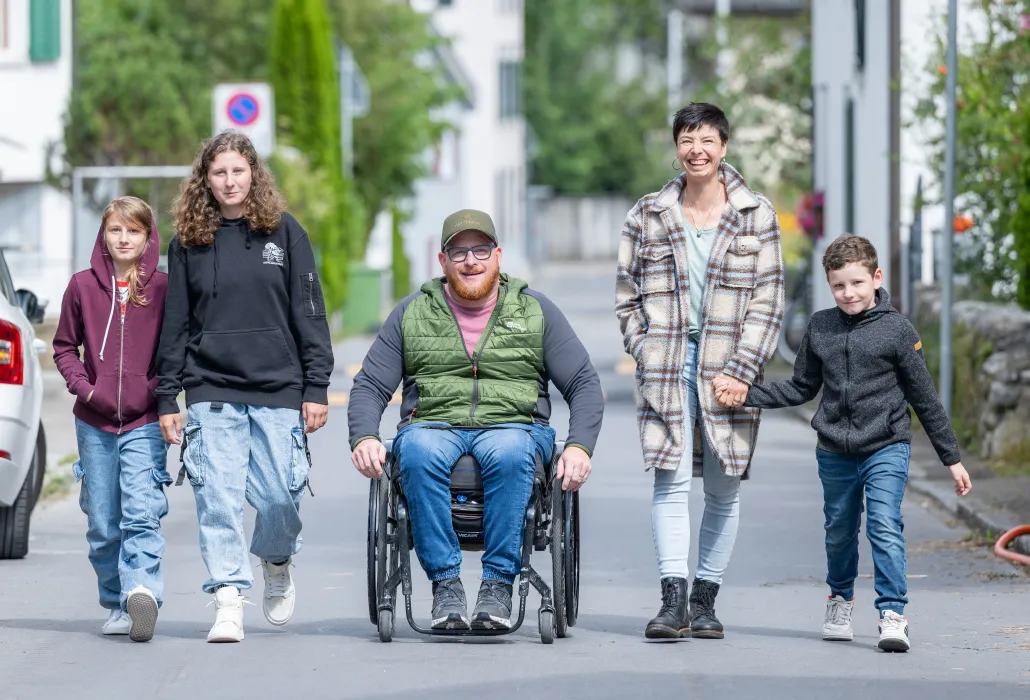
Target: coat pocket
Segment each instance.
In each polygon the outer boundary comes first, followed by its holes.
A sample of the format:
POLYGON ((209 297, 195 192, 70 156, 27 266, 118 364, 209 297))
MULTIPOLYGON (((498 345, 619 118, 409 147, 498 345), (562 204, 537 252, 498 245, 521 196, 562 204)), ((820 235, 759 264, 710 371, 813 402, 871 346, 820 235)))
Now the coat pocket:
POLYGON ((641 276, 640 286, 642 295, 655 294, 665 294, 675 291, 677 284, 676 268, 673 248, 671 244, 649 244, 641 247, 639 252, 641 276))
POLYGON ((724 256, 719 277, 720 285, 727 287, 753 289, 757 282, 757 262, 760 245, 756 237, 746 236, 736 238, 731 244, 724 256))

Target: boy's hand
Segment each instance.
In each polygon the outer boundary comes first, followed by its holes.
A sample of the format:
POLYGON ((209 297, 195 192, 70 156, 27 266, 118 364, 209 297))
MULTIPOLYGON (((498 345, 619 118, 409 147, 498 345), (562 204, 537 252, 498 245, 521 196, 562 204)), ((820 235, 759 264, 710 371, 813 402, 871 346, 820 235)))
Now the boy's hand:
POLYGON ((713 387, 715 391, 718 402, 725 407, 737 407, 743 404, 749 389, 748 385, 736 379, 725 374, 719 374, 713 381, 713 387))
POLYGON ((949 470, 955 482, 955 491, 958 496, 966 496, 971 490, 971 481, 967 471, 964 467, 961 462, 949 467, 949 470))

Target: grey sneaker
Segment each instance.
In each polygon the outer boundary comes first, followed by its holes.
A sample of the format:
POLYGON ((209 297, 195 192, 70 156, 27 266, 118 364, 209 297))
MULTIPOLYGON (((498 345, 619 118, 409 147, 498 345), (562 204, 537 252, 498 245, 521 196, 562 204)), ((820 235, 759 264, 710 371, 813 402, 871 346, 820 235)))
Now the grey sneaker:
POLYGON ((822 634, 824 640, 833 641, 853 641, 853 630, 851 620, 854 604, 853 600, 846 600, 839 595, 828 598, 825 613, 822 634))
POLYGON ((469 621, 467 613, 467 603, 465 593, 459 577, 436 582, 433 582, 432 628, 439 630, 465 630, 469 628, 469 621))
POLYGON ((478 595, 478 599, 473 616, 472 629, 511 629, 512 586, 498 581, 483 581, 478 595))

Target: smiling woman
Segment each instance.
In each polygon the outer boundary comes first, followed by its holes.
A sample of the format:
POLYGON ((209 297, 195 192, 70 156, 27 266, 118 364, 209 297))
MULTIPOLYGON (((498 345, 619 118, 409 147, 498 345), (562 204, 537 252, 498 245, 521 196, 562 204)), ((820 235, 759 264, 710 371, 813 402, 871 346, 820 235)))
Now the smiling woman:
POLYGON ((674 167, 684 171, 659 192, 645 195, 629 213, 620 240, 616 309, 628 354, 635 360, 638 389, 638 420, 645 464, 655 470, 651 520, 662 585, 662 608, 644 630, 647 638, 724 637, 723 627, 715 614, 714 603, 734 546, 738 521, 740 480, 748 475, 758 427, 758 412, 741 406, 744 396, 775 348, 782 313, 783 279, 778 221, 767 199, 749 189, 741 175, 724 161, 731 132, 726 115, 715 105, 696 102, 678 111, 673 119, 674 167), (688 603, 689 514, 688 499, 692 474, 704 477, 705 505, 698 565, 688 603), (716 402, 717 394, 728 402, 728 408, 716 402))

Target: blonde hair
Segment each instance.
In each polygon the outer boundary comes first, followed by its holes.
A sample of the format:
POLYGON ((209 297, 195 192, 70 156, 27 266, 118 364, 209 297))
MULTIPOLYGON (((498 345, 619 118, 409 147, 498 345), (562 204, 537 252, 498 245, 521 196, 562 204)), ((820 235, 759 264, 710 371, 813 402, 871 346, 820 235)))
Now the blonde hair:
POLYGON ((258 156, 250 139, 242 132, 227 130, 202 143, 193 163, 191 175, 183 179, 173 207, 175 231, 183 247, 211 245, 222 220, 221 210, 207 183, 207 174, 213 160, 222 153, 235 152, 247 160, 251 170, 251 187, 244 205, 244 217, 253 231, 269 234, 276 230, 286 207, 286 201, 277 186, 273 175, 258 156))
POLYGON ((124 224, 132 223, 137 225, 147 233, 147 239, 140 257, 128 271, 126 277, 128 285, 128 301, 137 306, 145 306, 149 303, 144 294, 140 280, 144 271, 141 259, 151 243, 151 233, 154 227, 154 213, 150 206, 144 201, 138 198, 130 196, 124 196, 113 199, 105 209, 102 218, 102 226, 105 232, 104 246, 103 251, 105 256, 111 257, 106 242, 106 229, 109 218, 113 215, 117 215, 124 224))

